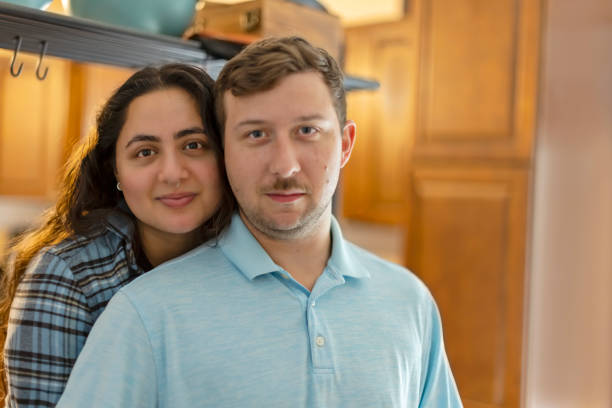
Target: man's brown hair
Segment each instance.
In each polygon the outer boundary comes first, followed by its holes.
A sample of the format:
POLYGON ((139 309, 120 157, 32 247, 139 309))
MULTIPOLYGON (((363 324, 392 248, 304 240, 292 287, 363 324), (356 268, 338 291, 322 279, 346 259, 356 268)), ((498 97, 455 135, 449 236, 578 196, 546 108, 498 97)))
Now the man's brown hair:
POLYGON ((223 139, 226 116, 224 106, 224 96, 226 91, 230 91, 234 96, 245 96, 272 89, 282 79, 294 73, 311 72, 318 72, 329 89, 341 129, 346 121, 346 99, 343 81, 343 74, 338 64, 324 49, 315 47, 302 38, 295 36, 289 37, 271 37, 252 43, 225 64, 218 77, 214 88, 215 102, 215 111, 223 139))

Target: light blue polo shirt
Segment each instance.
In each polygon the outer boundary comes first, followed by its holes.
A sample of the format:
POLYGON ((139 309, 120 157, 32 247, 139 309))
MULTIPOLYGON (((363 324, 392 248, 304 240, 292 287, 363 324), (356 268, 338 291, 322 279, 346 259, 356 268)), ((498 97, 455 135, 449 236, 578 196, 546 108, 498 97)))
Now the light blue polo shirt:
POLYGON ((75 366, 58 407, 190 407, 240 408, 251 407, 347 407, 351 408, 394 407, 460 407, 461 403, 444 350, 439 313, 428 290, 413 274, 345 241, 336 220, 332 220, 332 254, 325 269, 310 292, 274 263, 236 214, 217 246, 204 245, 147 273, 119 291, 96 323, 75 366))

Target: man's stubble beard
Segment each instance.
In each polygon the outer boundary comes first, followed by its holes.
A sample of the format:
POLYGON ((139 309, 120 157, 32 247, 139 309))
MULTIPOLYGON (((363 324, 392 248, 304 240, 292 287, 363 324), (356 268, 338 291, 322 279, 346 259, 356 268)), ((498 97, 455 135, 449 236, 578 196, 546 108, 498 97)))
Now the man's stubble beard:
POLYGON ((305 212, 296 222, 293 226, 285 227, 278 226, 276 222, 264 216, 261 211, 245 208, 239 205, 241 213, 252 226, 264 235, 271 239, 284 241, 302 238, 308 236, 314 231, 321 221, 321 218, 327 213, 331 214, 331 204, 332 198, 330 197, 324 205, 317 206, 305 212))

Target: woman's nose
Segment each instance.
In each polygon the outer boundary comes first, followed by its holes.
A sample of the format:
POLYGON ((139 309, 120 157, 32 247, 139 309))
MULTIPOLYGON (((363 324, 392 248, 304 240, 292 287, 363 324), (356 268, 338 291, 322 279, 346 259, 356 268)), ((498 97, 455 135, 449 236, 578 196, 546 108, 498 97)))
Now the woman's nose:
POLYGON ((174 186, 179 185, 181 181, 187 178, 188 172, 183 159, 179 154, 169 153, 163 156, 161 162, 161 167, 159 173, 159 181, 174 186))

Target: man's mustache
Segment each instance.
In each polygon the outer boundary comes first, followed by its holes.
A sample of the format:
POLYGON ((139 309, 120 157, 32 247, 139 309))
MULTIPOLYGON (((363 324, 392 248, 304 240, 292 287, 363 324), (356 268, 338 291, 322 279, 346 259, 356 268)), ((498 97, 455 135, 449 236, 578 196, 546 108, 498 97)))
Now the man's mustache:
POLYGON ((277 192, 289 190, 295 190, 302 191, 309 194, 309 188, 299 182, 294 178, 277 178, 271 186, 267 186, 261 189, 264 191, 277 191, 277 192))

